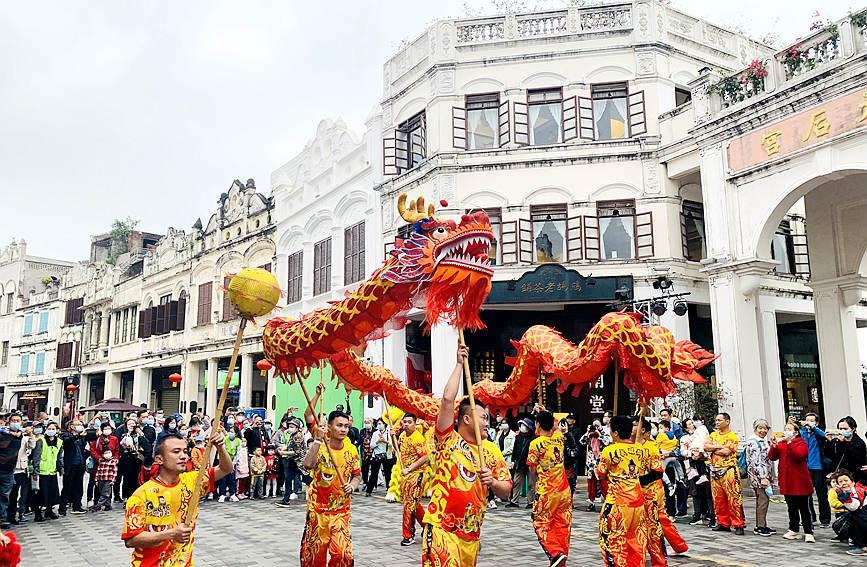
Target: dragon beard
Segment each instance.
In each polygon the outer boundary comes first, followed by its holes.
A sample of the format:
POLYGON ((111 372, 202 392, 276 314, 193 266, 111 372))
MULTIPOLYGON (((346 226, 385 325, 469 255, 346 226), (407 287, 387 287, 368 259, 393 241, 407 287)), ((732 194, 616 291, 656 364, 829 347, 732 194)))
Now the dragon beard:
POLYGON ((427 289, 426 308, 426 319, 428 328, 438 322, 448 320, 459 329, 476 330, 484 329, 485 325, 479 315, 482 306, 492 287, 491 276, 474 271, 449 266, 439 268, 433 277, 427 289))

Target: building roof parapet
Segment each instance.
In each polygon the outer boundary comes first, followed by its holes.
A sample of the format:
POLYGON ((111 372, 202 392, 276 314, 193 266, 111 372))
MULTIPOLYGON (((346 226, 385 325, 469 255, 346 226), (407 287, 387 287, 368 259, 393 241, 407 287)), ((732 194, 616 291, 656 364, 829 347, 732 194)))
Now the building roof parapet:
POLYGON ((775 94, 812 84, 818 77, 837 72, 857 61, 867 59, 867 7, 812 32, 809 36, 778 52, 756 59, 739 71, 728 75, 721 75, 710 70, 691 85, 696 106, 696 122, 700 124, 736 114, 775 94))

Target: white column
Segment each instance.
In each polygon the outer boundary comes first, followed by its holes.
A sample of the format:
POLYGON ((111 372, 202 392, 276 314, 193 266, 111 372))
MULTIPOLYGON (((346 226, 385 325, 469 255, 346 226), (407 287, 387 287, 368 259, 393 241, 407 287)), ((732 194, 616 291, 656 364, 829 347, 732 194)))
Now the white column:
POLYGON ((90 384, 90 374, 81 374, 79 383, 78 398, 78 408, 85 407, 91 404, 91 401, 89 400, 90 384))
POLYGON ((90 338, 89 347, 94 348, 98 347, 99 341, 100 318, 98 313, 96 311, 92 311, 90 331, 90 338))
POLYGON ((240 372, 240 386, 239 405, 248 409, 251 405, 253 372, 255 368, 252 354, 243 354, 242 357, 241 369, 236 368, 236 372, 240 372))
POLYGON ((152 369, 148 368, 135 368, 133 378, 133 405, 139 405, 143 403, 150 406, 151 379, 151 375, 152 369))
MULTIPOLYGON (((712 312, 712 325, 714 340, 714 352, 720 356, 715 364, 717 384, 724 389, 728 397, 725 403, 720 403, 720 411, 727 411, 731 416, 731 428, 741 436, 750 432, 752 420, 765 414, 763 366, 760 346, 761 342, 754 298, 749 286, 744 285, 744 276, 731 271, 715 274, 710 277, 710 296, 712 312)), ((712 416, 704 416, 707 420, 712 416)))
POLYGON ((111 398, 121 398, 121 372, 106 372, 105 377, 105 383, 104 396, 106 399, 111 398))
POLYGON ((108 342, 110 322, 110 313, 107 311, 102 311, 100 314, 100 318, 101 320, 99 330, 99 346, 104 347, 108 346, 108 342))
POLYGON ((197 401, 198 379, 198 363, 190 360, 184 360, 181 366, 181 374, 183 379, 180 385, 180 400, 185 408, 185 414, 192 414, 189 406, 191 401, 197 401))
POLYGON ((759 332, 763 362, 762 374, 766 389, 765 408, 764 415, 755 417, 764 417, 775 427, 781 427, 786 421, 779 347, 778 331, 776 311, 768 304, 771 298, 765 297, 758 297, 759 315, 759 332))
POLYGON ((209 358, 207 362, 206 413, 213 418, 218 417, 214 415, 217 405, 217 390, 218 370, 219 358, 209 358))
POLYGON ((853 307, 864 297, 861 289, 867 291, 867 278, 863 282, 835 280, 813 283, 815 311, 825 417, 829 426, 847 415, 852 416, 862 429, 867 425, 867 416, 860 369, 860 360, 853 307))
MULTIPOLYGON (((433 326, 431 332, 432 392, 434 396, 441 396, 446 383, 455 365, 458 343, 458 333, 456 328, 449 324, 441 323, 433 326)), ((463 388, 458 391, 462 392, 463 388)))

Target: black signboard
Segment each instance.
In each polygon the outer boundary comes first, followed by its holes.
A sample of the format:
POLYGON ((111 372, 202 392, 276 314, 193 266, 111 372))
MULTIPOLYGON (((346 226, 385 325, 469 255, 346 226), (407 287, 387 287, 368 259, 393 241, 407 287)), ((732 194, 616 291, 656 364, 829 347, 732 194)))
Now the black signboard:
POLYGON ((569 270, 559 264, 550 263, 541 265, 531 272, 526 273, 516 280, 502 281, 494 281, 491 292, 486 300, 486 304, 540 303, 554 302, 611 302, 633 299, 633 276, 597 277, 586 277, 574 270, 569 270))

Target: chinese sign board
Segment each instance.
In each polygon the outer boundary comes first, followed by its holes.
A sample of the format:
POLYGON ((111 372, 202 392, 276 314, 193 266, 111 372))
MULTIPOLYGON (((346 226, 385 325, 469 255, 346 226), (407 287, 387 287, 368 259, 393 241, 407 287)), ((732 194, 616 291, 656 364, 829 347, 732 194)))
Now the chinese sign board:
POLYGON ((493 282, 492 290, 486 301, 487 304, 540 303, 555 302, 612 302, 619 299, 631 299, 633 295, 633 281, 631 276, 617 277, 586 277, 573 270, 569 270, 558 264, 543 264, 533 271, 527 273, 515 280, 493 282), (618 291, 622 294, 619 298, 615 295, 618 291))
POLYGON ((845 133, 862 128, 867 126, 867 90, 861 89, 841 96, 759 129, 734 139, 728 146, 728 163, 730 171, 737 172, 792 153, 845 133))

